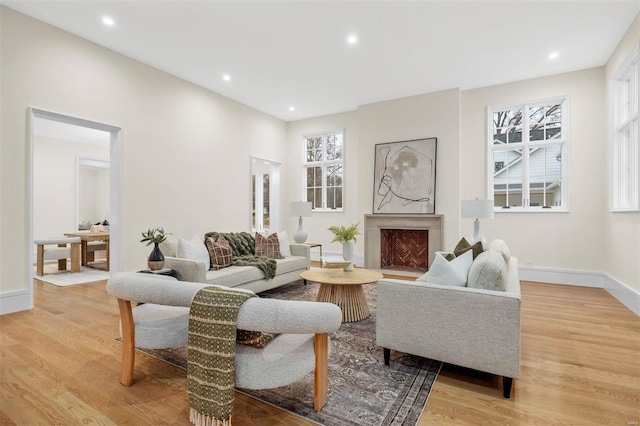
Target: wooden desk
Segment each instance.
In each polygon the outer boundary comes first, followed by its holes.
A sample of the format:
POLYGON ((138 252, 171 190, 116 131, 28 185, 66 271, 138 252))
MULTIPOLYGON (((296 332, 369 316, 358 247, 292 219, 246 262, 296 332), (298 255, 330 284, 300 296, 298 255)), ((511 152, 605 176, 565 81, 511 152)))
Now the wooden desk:
POLYGON ((65 233, 64 236, 80 237, 81 241, 81 262, 82 266, 87 266, 87 243, 94 241, 105 241, 106 245, 106 269, 109 270, 110 268, 110 252, 109 231, 96 232, 82 231, 71 233, 65 233))
POLYGON ((374 283, 383 278, 382 274, 378 272, 361 268, 355 268, 351 271, 346 271, 331 269, 313 269, 300 273, 301 278, 310 281, 320 283, 320 287, 316 300, 320 302, 329 302, 337 305, 342 309, 343 322, 351 322, 363 320, 371 315, 367 304, 362 285, 370 283, 374 283))

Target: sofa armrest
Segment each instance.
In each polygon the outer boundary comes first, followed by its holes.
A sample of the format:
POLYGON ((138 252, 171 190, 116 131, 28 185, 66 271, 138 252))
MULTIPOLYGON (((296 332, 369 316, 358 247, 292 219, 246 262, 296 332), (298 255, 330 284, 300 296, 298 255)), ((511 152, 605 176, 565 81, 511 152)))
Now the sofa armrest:
POLYGON ((376 335, 377 342, 379 346, 508 377, 518 377, 520 362, 520 310, 521 304, 516 261, 516 271, 511 271, 508 288, 513 290, 503 292, 389 279, 378 280, 376 335))
POLYGON ((206 275, 205 264, 202 262, 198 262, 194 260, 180 258, 165 256, 165 267, 171 269, 175 270, 178 280, 191 282, 202 283, 206 283, 206 275))
POLYGON ((163 305, 189 307, 194 296, 200 289, 209 285, 203 283, 183 282, 178 282, 174 277, 131 272, 122 272, 111 275, 107 283, 106 288, 108 294, 122 300, 163 305))
POLYGON ((311 268, 310 267, 310 255, 311 257, 310 251, 311 249, 309 245, 303 244, 290 244, 291 254, 295 256, 301 256, 306 257, 307 261, 307 269, 311 268))
POLYGON ((297 334, 330 333, 337 331, 342 323, 342 311, 337 305, 331 303, 304 301, 295 301, 255 297, 244 302, 238 314, 238 328, 249 330, 276 333, 297 334))

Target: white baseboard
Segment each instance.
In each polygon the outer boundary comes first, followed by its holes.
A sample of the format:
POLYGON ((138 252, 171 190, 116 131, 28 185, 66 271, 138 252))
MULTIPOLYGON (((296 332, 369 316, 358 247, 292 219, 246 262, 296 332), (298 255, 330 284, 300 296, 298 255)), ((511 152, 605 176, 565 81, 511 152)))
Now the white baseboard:
POLYGON ((519 271, 520 279, 524 281, 531 281, 547 283, 602 288, 606 290, 614 297, 637 315, 640 316, 640 293, 605 273, 599 272, 578 271, 535 267, 520 266, 519 271))
POLYGON ((33 307, 32 298, 29 290, 27 289, 21 290, 11 291, 0 294, 0 315, 8 314, 20 311, 32 309, 33 307))

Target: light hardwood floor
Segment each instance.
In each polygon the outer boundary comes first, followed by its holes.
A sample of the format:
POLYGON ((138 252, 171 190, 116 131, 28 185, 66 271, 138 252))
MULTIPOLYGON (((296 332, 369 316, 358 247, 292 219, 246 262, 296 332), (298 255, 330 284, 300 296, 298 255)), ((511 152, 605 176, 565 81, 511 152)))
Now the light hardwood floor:
MULTIPOLYGON (((640 420, 640 319, 602 289, 522 282, 522 362, 521 377, 515 381, 511 399, 502 399, 501 379, 493 376, 446 365, 437 380, 419 425, 494 425, 637 425, 640 420)), ((59 287, 35 281, 35 306, 33 310, 0 316, 0 425, 70 424, 125 425, 188 425, 188 401, 185 390, 186 376, 184 371, 141 353, 137 354, 134 385, 128 388, 120 385, 118 379, 121 345, 112 339, 118 335, 118 310, 116 301, 105 293, 105 282, 69 287, 59 287)), ((238 393, 233 425, 307 425, 304 420, 238 393)))

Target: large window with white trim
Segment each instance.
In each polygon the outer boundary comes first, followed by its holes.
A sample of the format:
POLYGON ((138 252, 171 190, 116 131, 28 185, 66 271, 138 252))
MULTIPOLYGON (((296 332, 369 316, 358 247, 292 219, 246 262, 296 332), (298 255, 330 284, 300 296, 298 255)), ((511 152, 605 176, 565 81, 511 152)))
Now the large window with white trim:
POLYGON ((638 45, 613 76, 610 83, 611 97, 610 107, 611 111, 611 176, 610 203, 612 211, 638 211, 639 205, 640 182, 639 177, 639 165, 640 159, 638 137, 639 127, 638 122, 639 84, 638 45))
POLYGON ((488 107, 488 193, 493 197, 495 211, 543 211, 567 209, 567 186, 569 135, 569 104, 568 97, 560 97, 506 105, 488 107))
POLYGON ((302 199, 311 203, 314 211, 326 210, 331 211, 343 210, 344 146, 343 129, 316 133, 303 135, 303 169, 302 173, 303 187, 302 199))

